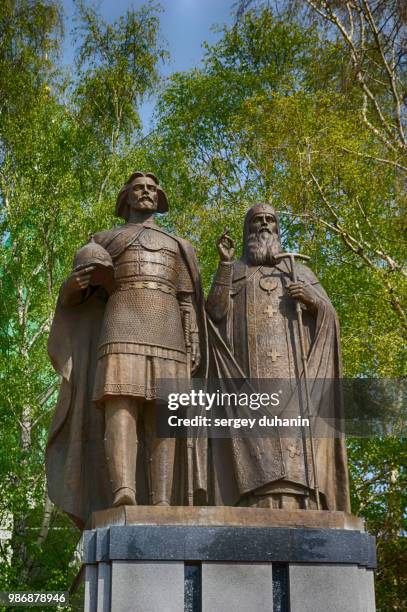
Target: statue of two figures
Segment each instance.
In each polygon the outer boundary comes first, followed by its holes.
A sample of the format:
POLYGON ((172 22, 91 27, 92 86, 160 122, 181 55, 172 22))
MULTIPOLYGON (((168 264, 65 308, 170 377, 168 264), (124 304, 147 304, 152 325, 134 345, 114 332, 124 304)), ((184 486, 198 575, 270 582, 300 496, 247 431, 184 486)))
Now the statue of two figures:
MULTIPOLYGON (((226 231, 217 243, 220 263, 205 305, 196 256, 190 243, 161 229, 154 221, 154 214, 168 211, 167 197, 152 173, 134 172, 122 188, 116 202, 116 215, 126 220, 123 225, 96 234, 75 256, 73 271, 61 287, 49 341, 49 354, 62 382, 48 441, 46 460, 49 496, 82 529, 92 511, 123 505, 218 505, 339 510, 349 511, 349 492, 344 437, 328 435, 314 438, 312 432, 296 437, 275 436, 188 440, 157 437, 156 428, 158 382, 163 379, 173 381, 172 390, 191 376, 232 378, 237 371, 249 379, 305 381, 306 395, 310 396, 315 381, 340 379, 339 329, 335 310, 314 274, 291 254, 282 253, 277 214, 270 205, 258 204, 249 209, 244 222, 242 257, 234 260, 234 243, 226 231)), ((320 402, 312 405, 313 414, 320 414, 328 400, 333 417, 341 419, 340 395, 324 393, 320 402)))

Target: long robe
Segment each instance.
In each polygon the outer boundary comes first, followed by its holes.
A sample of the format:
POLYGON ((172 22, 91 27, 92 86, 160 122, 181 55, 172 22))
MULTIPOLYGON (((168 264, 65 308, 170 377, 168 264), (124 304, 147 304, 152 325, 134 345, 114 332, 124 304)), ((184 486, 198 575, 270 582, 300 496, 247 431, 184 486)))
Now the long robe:
MULTIPOLYGON (((338 320, 334 308, 314 275, 307 267, 297 264, 298 279, 312 286, 318 297, 318 308, 316 318, 304 310, 304 324, 308 366, 308 378, 313 399, 313 415, 320 416, 318 438, 316 442, 316 461, 319 487, 324 507, 328 509, 349 511, 350 507, 346 451, 344 437, 321 431, 329 416, 330 423, 340 427, 342 416, 342 399, 337 387, 329 384, 333 379, 340 380, 341 367, 338 320), (327 381, 327 390, 323 389, 323 381, 327 381)), ((210 440, 213 471, 213 502, 217 505, 234 505, 240 503, 245 496, 273 482, 292 482, 313 488, 314 484, 309 442, 305 440, 305 451, 291 457, 283 438, 278 435, 270 438, 232 438, 221 440, 210 440)), ((255 359, 264 359, 265 355, 254 355, 253 328, 254 310, 253 295, 249 298, 250 279, 253 271, 243 259, 233 263, 233 275, 230 292, 227 296, 227 313, 223 316, 214 316, 214 324, 247 377, 257 377, 252 364, 255 359)), ((299 381, 303 379, 299 350, 298 321, 287 319, 285 334, 292 342, 290 349, 299 381)), ((221 305, 217 303, 228 290, 220 285, 218 292, 209 296, 206 310, 215 314, 221 305)), ((218 359, 211 375, 215 377, 233 377, 229 370, 227 361, 218 359)), ((276 266, 282 276, 289 278, 290 272, 286 263, 282 262, 276 266)))
MULTIPOLYGON (((48 343, 48 350, 52 363, 62 380, 59 396, 50 429, 46 451, 46 469, 49 495, 52 501, 69 516, 81 530, 92 512, 112 507, 112 496, 104 448, 104 411, 96 408, 92 401, 92 395, 95 373, 99 334, 103 320, 105 303, 96 292, 80 305, 65 308, 58 299, 48 343)), ((192 246, 185 240, 172 236, 178 243, 183 257, 188 267, 194 287, 194 298, 197 305, 199 330, 201 342, 201 363, 199 375, 206 376, 207 338, 203 296, 197 260, 192 246)), ((113 259, 117 258, 135 239, 142 226, 126 225, 94 236, 95 240, 107 250, 113 259)), ((186 454, 184 441, 178 441, 178 474, 179 504, 184 502, 186 484, 186 454)), ((204 481, 199 476, 199 465, 205 461, 206 451, 200 452, 199 445, 195 449, 195 453, 201 452, 200 461, 195 460, 195 494, 202 497, 199 488, 204 481)), ((155 226, 156 231, 165 232, 155 226)))

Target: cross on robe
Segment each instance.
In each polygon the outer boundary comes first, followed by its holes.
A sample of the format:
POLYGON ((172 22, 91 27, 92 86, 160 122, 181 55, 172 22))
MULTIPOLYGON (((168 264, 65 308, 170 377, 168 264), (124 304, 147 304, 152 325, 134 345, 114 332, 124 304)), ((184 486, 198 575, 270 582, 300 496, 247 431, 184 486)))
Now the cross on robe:
POLYGON ((290 458, 294 458, 297 454, 299 457, 300 453, 300 450, 296 447, 298 446, 291 445, 287 447, 287 449, 289 452, 289 454, 290 458))
POLYGON ((273 304, 269 304, 264 310, 264 314, 268 314, 268 318, 270 318, 276 314, 277 312, 277 307, 274 311, 274 306, 273 304))
POLYGON ((274 346, 273 349, 269 352, 267 354, 268 357, 271 357, 272 362, 275 362, 279 356, 280 358, 281 356, 281 354, 277 353, 277 352, 274 346))

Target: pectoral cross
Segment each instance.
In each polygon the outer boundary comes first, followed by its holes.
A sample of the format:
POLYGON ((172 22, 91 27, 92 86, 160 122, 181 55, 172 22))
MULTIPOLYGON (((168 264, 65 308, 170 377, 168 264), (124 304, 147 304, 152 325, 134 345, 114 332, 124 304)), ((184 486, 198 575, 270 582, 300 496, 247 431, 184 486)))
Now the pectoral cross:
POLYGON ((263 312, 264 314, 268 314, 268 318, 270 318, 276 314, 277 312, 277 307, 275 311, 274 308, 273 304, 269 304, 264 310, 263 312))
POLYGON ((301 454, 299 449, 296 447, 298 446, 290 445, 287 449, 289 453, 289 457, 292 458, 296 457, 294 456, 298 456, 301 454))
POLYGON ((277 352, 274 346, 273 349, 269 352, 267 354, 268 357, 271 357, 273 363, 274 362, 275 362, 279 356, 280 358, 281 356, 281 354, 277 353, 277 352))

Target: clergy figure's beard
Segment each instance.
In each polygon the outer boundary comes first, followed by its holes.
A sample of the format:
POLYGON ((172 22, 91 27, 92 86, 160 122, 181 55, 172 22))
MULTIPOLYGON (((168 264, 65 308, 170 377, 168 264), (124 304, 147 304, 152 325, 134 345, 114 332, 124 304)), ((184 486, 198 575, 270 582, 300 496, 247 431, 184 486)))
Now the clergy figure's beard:
POLYGON ((248 255, 249 263, 253 265, 274 265, 274 256, 278 254, 280 250, 280 245, 278 235, 269 230, 265 231, 264 229, 259 231, 250 232, 248 236, 248 255))

